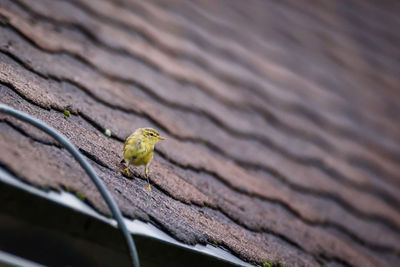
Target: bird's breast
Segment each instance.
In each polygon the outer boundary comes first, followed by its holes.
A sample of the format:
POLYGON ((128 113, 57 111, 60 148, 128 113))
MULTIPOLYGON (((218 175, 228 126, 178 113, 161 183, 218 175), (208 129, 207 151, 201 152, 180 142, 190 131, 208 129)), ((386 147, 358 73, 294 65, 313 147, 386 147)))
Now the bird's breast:
POLYGON ((138 157, 134 160, 133 164, 137 166, 140 165, 145 165, 149 163, 153 156, 153 150, 151 150, 149 151, 143 152, 142 154, 138 155, 138 157))

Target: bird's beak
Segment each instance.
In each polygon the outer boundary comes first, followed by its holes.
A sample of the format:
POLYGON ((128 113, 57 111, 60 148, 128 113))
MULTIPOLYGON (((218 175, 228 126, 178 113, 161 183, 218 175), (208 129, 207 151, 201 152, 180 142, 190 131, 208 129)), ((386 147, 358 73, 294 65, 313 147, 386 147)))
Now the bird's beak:
POLYGON ((166 138, 160 137, 156 138, 159 140, 166 140, 166 138))

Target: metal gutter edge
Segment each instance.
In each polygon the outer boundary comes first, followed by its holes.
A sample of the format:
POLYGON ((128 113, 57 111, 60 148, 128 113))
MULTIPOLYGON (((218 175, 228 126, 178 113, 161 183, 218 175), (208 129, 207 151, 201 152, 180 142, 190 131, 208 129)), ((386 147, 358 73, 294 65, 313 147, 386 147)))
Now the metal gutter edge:
MULTIPOLYGON (((2 168, 0 166, 0 182, 2 182, 40 197, 55 202, 60 205, 67 207, 110 225, 115 228, 117 228, 117 222, 113 219, 108 218, 100 214, 87 204, 81 201, 71 193, 65 192, 58 192, 52 191, 46 192, 24 183, 2 168)), ((130 232, 135 235, 139 235, 148 237, 190 250, 194 251, 198 253, 217 258, 231 263, 235 265, 244 266, 254 266, 245 262, 223 249, 209 245, 204 246, 199 244, 192 246, 188 245, 176 240, 153 225, 139 220, 132 220, 125 218, 123 218, 130 232)))

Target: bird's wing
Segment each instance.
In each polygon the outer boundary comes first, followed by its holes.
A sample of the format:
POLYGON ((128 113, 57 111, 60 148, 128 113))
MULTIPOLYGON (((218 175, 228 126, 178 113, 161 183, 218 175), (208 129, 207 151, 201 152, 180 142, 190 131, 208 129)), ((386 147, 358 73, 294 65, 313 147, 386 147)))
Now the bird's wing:
POLYGON ((132 136, 129 136, 124 145, 124 158, 132 158, 137 156, 137 154, 141 153, 142 147, 142 140, 135 135, 130 135, 132 136))

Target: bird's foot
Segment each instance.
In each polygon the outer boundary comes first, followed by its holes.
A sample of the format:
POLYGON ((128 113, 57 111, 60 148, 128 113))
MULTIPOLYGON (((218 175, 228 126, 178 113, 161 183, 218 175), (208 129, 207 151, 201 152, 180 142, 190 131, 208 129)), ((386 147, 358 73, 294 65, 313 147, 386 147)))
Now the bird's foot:
POLYGON ((151 191, 151 187, 149 183, 148 186, 144 187, 146 190, 151 191))
POLYGON ((129 168, 125 168, 124 171, 128 176, 130 176, 130 172, 129 168))

